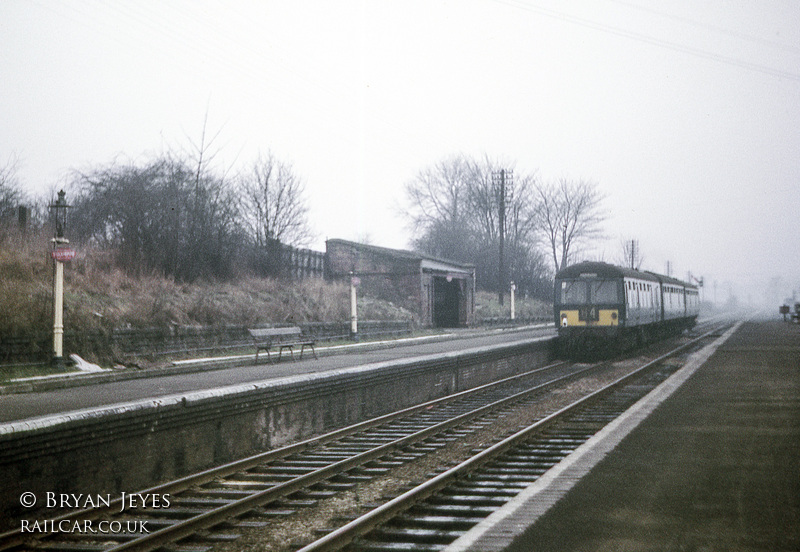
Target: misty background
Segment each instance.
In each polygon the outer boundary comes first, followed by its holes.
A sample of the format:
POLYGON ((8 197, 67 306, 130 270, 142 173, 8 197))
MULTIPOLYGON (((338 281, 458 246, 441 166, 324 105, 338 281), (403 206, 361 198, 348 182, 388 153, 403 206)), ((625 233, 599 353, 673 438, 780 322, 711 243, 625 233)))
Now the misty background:
POLYGON ((800 6, 792 2, 656 2, 609 0, 564 3, 541 1, 375 1, 305 2, 6 0, 0 3, 0 167, 14 162, 19 181, 30 196, 46 196, 68 180, 70 173, 116 162, 134 163, 199 142, 204 129, 213 142, 215 171, 237 172, 267 151, 291 165, 304 182, 313 234, 307 245, 323 251, 325 238, 342 238, 407 249, 415 238, 402 212, 408 207, 405 186, 422 171, 454 155, 485 158, 546 183, 564 178, 594 182, 604 195, 603 236, 584 252, 584 257, 621 263, 623 241, 637 239, 644 269, 704 279, 704 299, 725 303, 733 294, 741 302, 773 307, 800 290, 800 248, 796 237, 800 189, 800 6))

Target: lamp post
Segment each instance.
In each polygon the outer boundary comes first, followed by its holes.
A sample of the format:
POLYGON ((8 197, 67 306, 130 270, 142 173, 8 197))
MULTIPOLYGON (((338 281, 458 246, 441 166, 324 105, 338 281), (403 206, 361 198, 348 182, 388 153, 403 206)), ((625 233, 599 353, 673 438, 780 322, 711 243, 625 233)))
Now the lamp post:
POLYGON ((64 236, 67 217, 67 210, 70 206, 66 203, 64 190, 60 190, 55 203, 49 206, 55 220, 55 234, 52 240, 53 248, 51 254, 55 263, 53 295, 54 299, 53 351, 52 365, 59 367, 64 367, 63 348, 63 268, 64 262, 69 261, 74 255, 74 251, 67 247, 68 241, 64 236))
POLYGON ((515 283, 511 280, 510 287, 510 302, 511 306, 510 315, 512 321, 516 320, 515 319, 515 293, 516 287, 515 283))
POLYGON ((359 276, 358 278, 351 270, 350 275, 350 310, 351 316, 350 335, 350 339, 354 341, 358 341, 358 325, 357 302, 357 295, 356 288, 361 284, 359 276))

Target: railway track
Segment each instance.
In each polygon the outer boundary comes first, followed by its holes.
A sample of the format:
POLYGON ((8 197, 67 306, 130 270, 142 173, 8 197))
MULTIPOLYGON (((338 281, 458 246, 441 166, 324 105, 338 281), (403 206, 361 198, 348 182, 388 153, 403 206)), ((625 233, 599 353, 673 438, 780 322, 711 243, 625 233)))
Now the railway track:
MULTIPOLYGON (((558 363, 497 382, 403 410, 308 440, 135 493, 142 496, 170 497, 168 507, 163 509, 150 508, 124 512, 120 499, 102 507, 75 511, 52 519, 35 532, 13 531, 0 536, 0 550, 50 549, 55 550, 151 550, 187 537, 201 536, 208 543, 229 539, 230 526, 223 532, 208 532, 209 528, 268 504, 270 508, 247 522, 232 521, 233 529, 263 524, 263 519, 281 515, 385 472, 389 467, 427 454, 432 448, 424 440, 466 423, 466 431, 491 423, 491 416, 500 416, 504 408, 593 369, 558 363), (140 531, 130 531, 127 521, 145 522, 135 526, 140 531), (79 528, 88 527, 90 531, 74 531, 77 522, 79 528), (380 467, 373 464, 384 456, 380 467)), ((452 431, 449 438, 456 439, 462 433, 452 431)))
POLYGON ((679 369, 683 363, 667 363, 676 353, 720 335, 718 329, 714 329, 586 396, 476 453, 472 457, 411 489, 302 548, 298 552, 316 552, 345 550, 349 552, 440 551, 505 504, 679 369))
MULTIPOLYGON (((276 521, 357 488, 406 464, 412 463, 480 431, 491 433, 498 422, 515 410, 530 408, 543 393, 605 369, 607 363, 586 366, 559 363, 389 415, 143 491, 137 494, 170 498, 168 507, 122 511, 118 500, 104 507, 80 510, 50 520, 50 531, 28 532, 15 531, 0 536, 0 550, 50 550, 93 551, 152 550, 166 546, 175 551, 196 552, 214 547, 224 548, 242 532, 261 530, 276 521), (62 531, 65 520, 68 528, 91 526, 95 531, 62 531), (119 531, 97 531, 102 525, 119 531)), ((465 527, 464 517, 452 522, 450 530, 429 526, 441 518, 446 508, 438 508, 439 514, 424 515, 417 521, 429 527, 404 526, 377 529, 380 523, 412 506, 399 500, 418 500, 434 488, 440 493, 441 483, 454 467, 415 488, 373 509, 365 516, 327 533, 322 539, 307 546, 303 550, 336 550, 358 538, 365 550, 384 539, 399 539, 398 532, 410 536, 413 551, 429 544, 441 548, 440 543, 422 543, 436 532, 451 535, 453 526, 465 527), (365 536, 371 531, 384 531, 383 537, 365 536)), ((481 483, 484 506, 471 508, 470 520, 501 500, 487 495, 509 496, 525 482, 524 477, 516 482, 507 477, 504 484, 481 483)), ((545 469, 548 461, 557 462, 567 448, 563 440, 556 454, 553 442, 543 447, 540 457, 515 461, 519 466, 532 461, 537 474, 545 469)), ((495 440, 474 462, 483 464, 503 446, 495 440)), ((553 414, 536 423, 554 424, 553 414)), ((569 443, 578 443, 578 437, 569 437, 569 443)), ((511 464, 494 469, 508 470, 511 464)))

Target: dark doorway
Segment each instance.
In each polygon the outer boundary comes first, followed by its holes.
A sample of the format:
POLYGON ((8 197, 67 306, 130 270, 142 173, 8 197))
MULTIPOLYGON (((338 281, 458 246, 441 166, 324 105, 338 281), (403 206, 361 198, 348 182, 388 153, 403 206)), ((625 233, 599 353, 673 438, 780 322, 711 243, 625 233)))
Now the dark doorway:
POLYGON ((456 279, 449 280, 444 277, 433 277, 434 288, 433 307, 433 321, 435 327, 458 327, 460 324, 459 316, 460 310, 460 282, 456 279))

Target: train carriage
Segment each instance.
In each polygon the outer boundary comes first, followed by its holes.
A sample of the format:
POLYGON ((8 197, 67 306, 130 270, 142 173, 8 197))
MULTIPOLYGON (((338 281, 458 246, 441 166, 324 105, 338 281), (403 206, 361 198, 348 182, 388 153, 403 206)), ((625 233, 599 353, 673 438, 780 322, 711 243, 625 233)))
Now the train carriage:
POLYGON ((599 262, 583 262, 563 269, 556 274, 554 300, 555 321, 558 328, 560 349, 570 356, 602 356, 676 332, 694 324, 699 306, 697 288, 673 278, 599 262))

